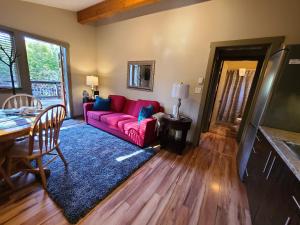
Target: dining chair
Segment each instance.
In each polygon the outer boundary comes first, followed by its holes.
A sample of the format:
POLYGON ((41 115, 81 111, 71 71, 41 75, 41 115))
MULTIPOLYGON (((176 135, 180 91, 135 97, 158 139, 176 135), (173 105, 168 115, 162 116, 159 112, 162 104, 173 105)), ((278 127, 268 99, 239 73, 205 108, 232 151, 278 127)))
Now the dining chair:
POLYGON ((66 115, 66 111, 65 106, 61 105, 54 105, 48 107, 42 112, 38 116, 31 127, 28 139, 18 142, 10 149, 7 155, 7 174, 11 176, 11 171, 14 164, 19 163, 26 167, 21 169, 21 171, 39 174, 41 179, 42 185, 46 189, 46 177, 44 169, 47 165, 53 161, 59 156, 63 162, 66 168, 67 162, 62 153, 59 146, 60 143, 59 136, 61 126, 66 115), (31 162, 36 161, 37 168, 33 167, 31 162), (44 156, 54 156, 49 159, 46 157, 43 161, 44 156), (43 163, 47 158, 47 162, 43 163))
POLYGON ((30 107, 34 107, 38 109, 42 109, 42 105, 41 101, 37 98, 31 95, 25 94, 18 94, 10 97, 5 100, 2 106, 2 109, 7 109, 18 108, 26 106, 30 107))

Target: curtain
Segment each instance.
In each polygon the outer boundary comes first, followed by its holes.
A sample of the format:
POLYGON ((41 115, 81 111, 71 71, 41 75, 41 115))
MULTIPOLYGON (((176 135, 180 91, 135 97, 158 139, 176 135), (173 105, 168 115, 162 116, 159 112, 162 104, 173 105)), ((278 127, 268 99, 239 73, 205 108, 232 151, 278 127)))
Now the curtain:
POLYGON ((220 122, 230 123, 234 123, 235 119, 242 116, 244 112, 247 100, 251 86, 255 71, 256 70, 247 70, 244 76, 239 76, 239 70, 227 70, 225 84, 222 95, 221 102, 218 112, 217 121, 220 122))

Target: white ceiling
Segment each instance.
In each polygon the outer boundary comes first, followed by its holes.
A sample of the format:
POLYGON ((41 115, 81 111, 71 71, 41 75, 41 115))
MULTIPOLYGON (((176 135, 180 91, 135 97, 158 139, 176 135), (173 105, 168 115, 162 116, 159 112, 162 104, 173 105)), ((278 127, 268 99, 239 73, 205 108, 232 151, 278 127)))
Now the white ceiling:
POLYGON ((103 0, 22 0, 22 1, 49 6, 59 8, 68 10, 73 11, 78 11, 93 5, 100 2, 105 1, 103 0))

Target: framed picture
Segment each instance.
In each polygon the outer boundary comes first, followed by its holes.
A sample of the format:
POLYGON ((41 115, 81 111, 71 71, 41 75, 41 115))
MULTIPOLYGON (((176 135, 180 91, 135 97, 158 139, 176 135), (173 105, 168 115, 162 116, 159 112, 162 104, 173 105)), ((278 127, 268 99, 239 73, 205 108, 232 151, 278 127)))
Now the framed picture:
POLYGON ((128 66, 127 83, 127 87, 130 88, 149 91, 153 91, 154 76, 155 62, 154 60, 149 60, 147 61, 128 61, 128 66))

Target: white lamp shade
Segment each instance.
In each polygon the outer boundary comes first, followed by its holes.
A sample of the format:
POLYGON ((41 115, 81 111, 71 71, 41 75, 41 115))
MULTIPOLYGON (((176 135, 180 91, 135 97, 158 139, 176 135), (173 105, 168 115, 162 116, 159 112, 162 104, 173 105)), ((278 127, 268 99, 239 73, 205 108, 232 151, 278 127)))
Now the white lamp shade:
POLYGON ((187 84, 179 83, 181 84, 176 83, 174 85, 173 83, 172 93, 172 97, 177 98, 182 98, 180 99, 188 98, 189 94, 189 85, 187 84))
POLYGON ((86 79, 86 84, 89 86, 97 86, 98 84, 98 77, 96 76, 87 76, 86 79))

